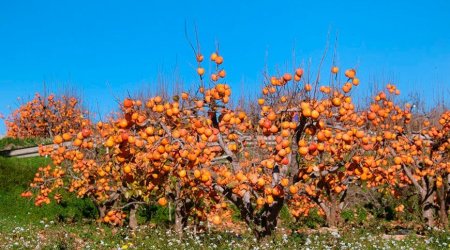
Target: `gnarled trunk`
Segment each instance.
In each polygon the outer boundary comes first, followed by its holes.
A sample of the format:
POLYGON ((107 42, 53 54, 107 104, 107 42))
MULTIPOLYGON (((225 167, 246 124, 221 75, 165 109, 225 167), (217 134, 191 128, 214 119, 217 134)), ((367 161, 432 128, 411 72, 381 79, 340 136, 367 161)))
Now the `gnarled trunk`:
POLYGON ((106 206, 103 204, 100 205, 96 204, 96 207, 98 211, 99 218, 101 218, 105 217, 106 213, 106 206))
POLYGON ((175 231, 178 235, 181 238, 183 235, 183 230, 187 227, 188 221, 188 212, 186 208, 186 206, 184 202, 180 200, 179 200, 175 202, 175 223, 174 228, 175 226, 175 231))
POLYGON ((441 227, 447 228, 448 224, 448 208, 449 204, 447 202, 448 199, 447 194, 446 185, 441 185, 439 188, 438 186, 436 192, 437 196, 437 199, 439 208, 438 213, 440 224, 443 226, 441 227))
POLYGON ((430 227, 434 227, 436 226, 435 215, 435 208, 434 203, 435 193, 436 192, 433 191, 429 192, 425 192, 421 193, 421 207, 422 215, 425 225, 429 226, 430 227))
POLYGON ((326 223, 328 227, 333 228, 338 227, 341 221, 341 205, 337 197, 331 196, 329 202, 322 202, 320 203, 320 207, 324 210, 325 214, 326 223))
POLYGON ((326 225, 331 228, 338 227, 341 222, 341 211, 344 205, 344 202, 347 195, 347 188, 342 192, 338 194, 334 193, 333 192, 330 187, 324 187, 328 196, 328 200, 322 200, 316 196, 309 196, 309 198, 315 202, 325 213, 326 225))
POLYGON ((97 209, 99 217, 99 218, 103 218, 111 207, 112 207, 116 206, 118 201, 119 195, 118 193, 113 193, 108 201, 101 203, 96 202, 94 198, 94 204, 97 209))
POLYGON ((137 204, 133 204, 132 206, 131 204, 129 219, 129 227, 133 230, 135 230, 136 229, 138 225, 137 218, 136 214, 137 214, 138 205, 137 204))
POLYGON ((340 222, 340 210, 337 206, 333 205, 332 204, 329 208, 328 214, 327 212, 326 214, 326 218, 327 226, 333 228, 338 226, 340 222))
POLYGON ((177 184, 175 196, 175 222, 174 229, 177 235, 181 238, 183 237, 183 230, 187 227, 188 223, 189 210, 193 207, 193 204, 191 200, 185 197, 182 197, 181 188, 179 184, 177 184))
POLYGON ((265 204, 261 211, 255 214, 255 210, 251 202, 250 196, 250 192, 248 191, 241 197, 235 194, 228 188, 223 187, 219 185, 214 185, 215 190, 220 193, 226 198, 230 201, 239 209, 241 218, 250 228, 257 239, 260 239, 264 237, 272 234, 275 229, 277 225, 278 219, 279 214, 284 204, 284 197, 276 197, 271 205, 265 204))
POLYGON ((266 204, 262 211, 254 217, 253 221, 256 227, 254 230, 254 233, 258 239, 271 235, 277 226, 279 214, 284 204, 284 197, 278 197, 273 204, 269 205, 266 204))
POLYGON ((427 177, 422 177, 420 184, 412 173, 410 168, 403 164, 402 166, 405 173, 411 181, 416 189, 416 191, 420 197, 420 204, 422 215, 423 220, 426 226, 433 227, 436 225, 435 218, 435 211, 436 207, 434 199, 436 194, 434 187, 431 182, 427 177))

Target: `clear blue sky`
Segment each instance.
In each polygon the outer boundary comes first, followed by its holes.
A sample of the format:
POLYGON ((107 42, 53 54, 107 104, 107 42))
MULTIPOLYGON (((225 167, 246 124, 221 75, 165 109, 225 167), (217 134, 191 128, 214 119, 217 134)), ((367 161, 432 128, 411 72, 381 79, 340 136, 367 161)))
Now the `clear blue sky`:
MULTIPOLYGON (((225 61, 224 65, 228 73, 228 82, 237 90, 253 90, 261 83, 261 73, 267 63, 269 69, 285 69, 292 61, 292 52, 295 47, 297 62, 318 62, 330 32, 332 43, 338 35, 338 65, 342 68, 357 66, 363 89, 367 87, 369 81, 393 81, 406 93, 420 90, 427 99, 433 99, 439 88, 445 88, 449 97, 450 77, 450 1, 308 1, 316 3, 305 3, 299 1, 208 1, 70 1, 0 1, 0 112, 6 115, 17 105, 17 96, 26 99, 43 88, 43 81, 53 91, 60 91, 66 83, 79 90, 89 107, 96 107, 97 101, 103 113, 115 108, 116 104, 112 100, 113 96, 124 97, 129 90, 132 94, 141 88, 153 88, 160 74, 168 76, 177 68, 187 87, 195 79, 194 62, 192 52, 184 36, 185 22, 192 37, 194 23, 198 28, 201 45, 204 53, 208 55, 214 49, 215 43, 219 42, 225 61)), ((4 125, 0 124, 0 134, 4 134, 4 125)), ((331 63, 331 52, 326 61, 331 63)))

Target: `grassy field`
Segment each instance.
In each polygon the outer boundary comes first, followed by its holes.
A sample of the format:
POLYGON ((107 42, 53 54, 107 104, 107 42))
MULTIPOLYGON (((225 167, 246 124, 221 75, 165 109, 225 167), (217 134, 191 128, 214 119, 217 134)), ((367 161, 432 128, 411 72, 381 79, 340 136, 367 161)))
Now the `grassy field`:
POLYGON ((260 242, 256 242, 249 232, 243 232, 239 234, 231 232, 217 232, 212 229, 208 232, 194 234, 192 230, 187 230, 188 234, 181 240, 170 229, 167 210, 150 209, 141 213, 140 221, 148 220, 134 232, 124 228, 114 228, 96 223, 95 219, 96 213, 94 206, 87 200, 81 200, 71 196, 58 205, 54 203, 41 207, 35 207, 31 201, 20 197, 20 193, 27 189, 27 184, 33 177, 38 166, 46 165, 50 162, 44 158, 33 158, 21 159, 0 157, 0 249, 178 249, 450 249, 450 234, 444 231, 430 230, 421 235, 416 234, 413 230, 403 235, 392 235, 394 231, 387 229, 391 226, 385 221, 379 221, 376 225, 369 228, 349 227, 340 231, 308 229, 304 226, 296 231, 284 226, 278 229, 275 235, 260 242))
POLYGON ((52 139, 36 138, 17 139, 13 138, 6 137, 1 139, 0 140, 0 150, 8 150, 22 148, 37 146, 41 144, 48 144, 52 143, 52 139))

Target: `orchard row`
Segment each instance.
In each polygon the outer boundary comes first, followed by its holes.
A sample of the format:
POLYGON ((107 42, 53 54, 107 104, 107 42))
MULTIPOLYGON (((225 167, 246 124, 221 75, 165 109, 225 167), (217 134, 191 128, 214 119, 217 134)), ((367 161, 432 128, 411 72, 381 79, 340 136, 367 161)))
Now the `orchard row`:
MULTIPOLYGON (((17 110, 7 121, 8 135, 14 137, 53 136, 55 147, 41 147, 41 155, 50 155, 53 164, 40 168, 24 197, 33 197, 37 206, 63 199, 60 193, 64 188, 82 198, 90 198, 99 209, 99 220, 114 225, 122 225, 126 222, 133 228, 137 227, 136 212, 139 206, 153 204, 173 207, 175 211, 175 228, 179 233, 190 223, 209 222, 219 228, 232 226, 231 217, 237 211, 242 219, 258 238, 271 234, 277 225, 281 209, 286 205, 294 218, 306 217, 312 209, 317 209, 329 226, 340 226, 340 213, 346 202, 347 192, 351 186, 363 187, 398 197, 402 188, 412 185, 419 199, 424 221, 428 226, 447 225, 450 192, 449 185, 450 161, 449 156, 450 112, 444 112, 434 119, 413 113, 409 104, 401 104, 398 100, 399 90, 391 83, 358 110, 352 99, 352 91, 360 82, 354 69, 346 70, 342 76, 337 66, 332 67, 328 84, 306 81, 301 68, 276 76, 267 76, 259 98, 245 107, 237 108, 230 104, 231 88, 226 83, 222 57, 217 51, 209 57, 215 66, 208 77, 202 65, 205 57, 197 52, 199 85, 195 92, 181 92, 171 98, 156 96, 147 99, 125 98, 116 117, 94 124, 83 117, 84 112, 73 98, 37 97, 17 110)), ((405 206, 399 206, 396 210, 402 212, 405 206)))

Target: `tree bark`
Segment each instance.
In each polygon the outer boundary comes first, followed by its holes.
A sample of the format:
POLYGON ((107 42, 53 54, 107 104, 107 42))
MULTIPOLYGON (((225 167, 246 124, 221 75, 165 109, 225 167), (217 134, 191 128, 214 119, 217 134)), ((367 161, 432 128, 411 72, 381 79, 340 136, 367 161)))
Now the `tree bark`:
POLYGON ((333 228, 338 227, 340 223, 340 211, 339 206, 335 204, 335 202, 331 203, 333 204, 330 204, 328 213, 326 213, 326 222, 328 227, 333 228))
POLYGON ((264 225, 263 230, 261 233, 261 237, 269 236, 272 234, 275 229, 277 225, 278 219, 279 214, 284 204, 284 198, 280 198, 276 199, 276 203, 269 207, 262 221, 263 221, 264 225))
POLYGON ((416 191, 420 196, 420 204, 422 215, 423 220, 426 226, 433 227, 435 226, 435 203, 434 199, 435 195, 435 191, 431 190, 430 183, 426 178, 422 178, 422 185, 419 184, 413 175, 411 171, 407 166, 403 164, 403 168, 405 172, 408 177, 412 182, 417 191, 416 191))
POLYGON ((182 200, 177 200, 175 204, 175 231, 178 235, 181 238, 183 235, 183 230, 187 227, 188 221, 188 215, 185 206, 184 202, 180 201, 182 200))
POLYGON ((430 192, 425 192, 421 193, 421 205, 422 215, 425 225, 429 226, 430 227, 435 227, 436 224, 435 219, 435 208, 434 204, 435 192, 431 190, 431 194, 430 192))
POLYGON ((130 209, 129 223, 129 227, 133 230, 135 230, 137 227, 138 226, 137 219, 136 215, 138 207, 138 204, 133 204, 130 209))
POLYGON ((266 204, 259 213, 255 213, 255 209, 252 205, 250 197, 251 195, 248 190, 242 197, 232 193, 231 189, 215 184, 214 189, 221 194, 235 205, 239 210, 241 219, 249 226, 255 236, 258 240, 263 238, 272 234, 275 229, 276 228, 279 214, 284 204, 284 197, 277 197, 271 205, 266 204))
MULTIPOLYGON (((330 195, 330 201, 328 202, 320 201, 318 204, 322 209, 325 213, 326 225, 331 228, 333 228, 338 227, 341 221, 340 212, 341 214, 341 201, 336 196, 332 195, 330 195)), ((316 202, 318 201, 317 199, 316 202)))
POLYGON ((177 235, 181 238, 183 237, 183 233, 184 229, 188 226, 188 221, 189 211, 192 207, 193 205, 191 200, 182 196, 181 192, 181 188, 179 184, 177 184, 175 198, 174 204, 175 206, 175 223, 174 228, 177 235))
POLYGON ((96 205, 98 212, 99 218, 101 218, 105 217, 106 213, 106 206, 104 204, 100 205, 96 204, 96 205))
POLYGON ((447 228, 448 226, 448 206, 447 201, 448 197, 446 197, 447 195, 446 185, 442 185, 441 187, 437 187, 437 192, 436 190, 438 204, 439 208, 438 212, 440 224, 441 224, 443 228, 447 228))

